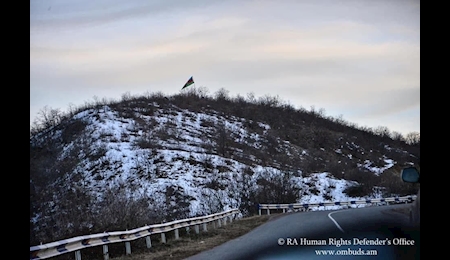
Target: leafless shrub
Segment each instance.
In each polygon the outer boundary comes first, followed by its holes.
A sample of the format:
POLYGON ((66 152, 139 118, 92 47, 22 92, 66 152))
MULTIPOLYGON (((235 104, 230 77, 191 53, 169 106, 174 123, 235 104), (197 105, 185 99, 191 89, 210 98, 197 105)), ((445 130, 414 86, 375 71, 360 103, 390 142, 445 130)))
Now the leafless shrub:
POLYGON ((124 185, 115 186, 107 188, 102 194, 101 202, 98 205, 97 221, 95 223, 95 228, 97 232, 120 230, 127 230, 143 226, 155 222, 159 213, 152 210, 152 206, 154 206, 154 201, 143 193, 141 194, 127 190, 124 185))
POLYGON ((165 203, 162 204, 162 209, 160 209, 159 215, 163 217, 164 222, 187 218, 190 216, 190 201, 196 199, 187 195, 184 191, 182 187, 174 185, 166 187, 164 194, 165 198, 165 203))
POLYGON ((141 149, 154 149, 158 147, 159 145, 157 141, 153 138, 152 134, 148 133, 146 133, 141 136, 134 139, 136 140, 133 141, 133 145, 140 148, 141 149))
POLYGON ((212 155, 208 153, 204 153, 200 155, 199 163, 203 164, 203 168, 207 171, 211 173, 214 168, 214 165, 212 157, 212 155))
POLYGON ((224 209, 224 205, 223 201, 226 199, 227 195, 221 188, 217 190, 213 188, 205 187, 206 188, 202 188, 201 193, 200 191, 201 197, 199 202, 201 215, 208 215, 218 213, 223 211, 224 209))
POLYGON ((209 127, 213 127, 215 126, 215 122, 213 120, 207 119, 201 119, 200 126, 207 128, 209 127))
POLYGON ((261 174, 261 176, 257 180, 258 187, 256 197, 259 203, 293 203, 298 200, 301 189, 297 184, 292 181, 292 173, 287 172, 283 172, 279 173, 267 171, 261 174))
POLYGON ((77 136, 79 136, 88 124, 87 122, 80 119, 76 119, 74 120, 68 122, 70 123, 65 124, 63 128, 62 127, 61 138, 63 143, 69 143, 75 140, 77 136))
POLYGON ((166 141, 170 139, 171 137, 170 133, 169 126, 165 125, 162 125, 162 126, 154 130, 153 135, 160 140, 166 141))
POLYGON ((343 192, 345 194, 350 197, 364 197, 370 194, 372 191, 371 187, 367 187, 367 185, 363 183, 364 184, 360 184, 347 187, 343 192))

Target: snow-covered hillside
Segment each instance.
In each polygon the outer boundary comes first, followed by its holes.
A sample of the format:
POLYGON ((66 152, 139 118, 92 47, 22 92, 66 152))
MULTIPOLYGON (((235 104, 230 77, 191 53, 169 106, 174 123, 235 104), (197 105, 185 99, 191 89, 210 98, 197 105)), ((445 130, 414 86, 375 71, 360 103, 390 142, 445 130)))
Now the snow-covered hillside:
MULTIPOLYGON (((227 114, 208 108, 198 111, 183 109, 173 104, 162 106, 155 102, 144 105, 114 106, 104 105, 82 111, 60 125, 34 136, 31 140, 31 148, 41 151, 52 144, 56 154, 53 160, 42 166, 41 172, 53 172, 48 189, 55 190, 47 202, 51 209, 44 212, 41 204, 30 218, 37 227, 44 215, 64 211, 60 201, 65 197, 59 193, 80 190, 100 202, 105 199, 105 191, 119 187, 130 199, 137 194, 149 198, 155 203, 168 205, 174 210, 181 204, 185 205, 188 216, 204 215, 233 208, 256 207, 257 203, 310 203, 380 197, 383 186, 362 196, 350 197, 344 191, 349 187, 359 186, 357 181, 340 178, 328 171, 306 171, 304 165, 324 161, 343 168, 336 173, 349 175, 345 168, 352 163, 366 175, 381 176, 398 163, 387 155, 373 156, 376 152, 363 147, 352 141, 343 140, 334 147, 324 147, 314 150, 290 142, 277 135, 273 130, 280 127, 227 114), (318 155, 321 151, 329 157, 318 155), (377 157, 375 162, 368 159, 377 157)), ((30 186, 40 178, 35 176, 30 181, 30 186)), ((408 153, 396 148, 401 155, 408 153)), ((43 164, 39 158, 35 162, 43 164)))
MULTIPOLYGON (((191 202, 191 212, 194 216, 199 212, 200 192, 204 185, 213 178, 219 178, 224 185, 233 187, 238 184, 232 182, 248 167, 255 173, 252 177, 254 181, 268 173, 277 174, 281 171, 274 167, 266 167, 255 164, 247 164, 237 159, 227 158, 212 152, 207 148, 217 146, 216 126, 222 123, 234 142, 260 149, 267 133, 271 126, 258 121, 259 130, 250 131, 243 125, 246 119, 233 117, 224 117, 216 113, 195 113, 173 107, 170 111, 158 109, 158 104, 154 103, 154 115, 144 115, 135 110, 137 117, 143 122, 137 123, 135 119, 122 117, 106 105, 97 110, 92 109, 76 115, 74 119, 88 123, 83 136, 65 145, 64 150, 59 159, 64 161, 77 142, 83 141, 90 144, 88 150, 82 150, 78 157, 83 159, 74 171, 83 175, 83 181, 90 185, 92 191, 101 193, 104 187, 116 183, 123 183, 130 187, 138 188, 152 196, 157 196, 170 186, 181 188, 187 196, 194 198, 191 202), (151 148, 140 148, 138 142, 148 142, 151 148), (88 155, 101 153, 93 158, 88 155)), ((302 170, 298 169, 293 180, 301 187, 308 187, 299 202, 340 201, 350 199, 341 192, 347 187, 356 183, 344 180, 338 180, 326 173, 308 173, 309 177, 302 178, 302 170), (312 189, 317 190, 316 194, 308 193, 312 189)), ((308 152, 279 139, 283 151, 299 160, 308 152)), ((386 158, 383 167, 370 167, 371 163, 366 160, 364 166, 377 175, 394 165, 393 160, 386 158)), ((229 208, 233 204, 230 199, 223 196, 223 204, 229 208)), ((234 149, 233 154, 242 154, 242 150, 234 149)), ((254 159, 251 155, 247 155, 249 159, 254 159)), ((57 133, 53 138, 59 138, 57 133)))

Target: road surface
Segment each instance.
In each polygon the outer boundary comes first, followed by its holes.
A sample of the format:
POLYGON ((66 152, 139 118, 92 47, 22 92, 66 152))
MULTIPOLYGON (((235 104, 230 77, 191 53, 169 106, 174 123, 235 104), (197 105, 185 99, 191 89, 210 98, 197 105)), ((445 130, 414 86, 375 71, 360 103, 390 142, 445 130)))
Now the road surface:
POLYGON ((216 247, 188 258, 185 260, 202 260, 219 259, 224 260, 247 259, 263 260, 276 259, 349 259, 353 260, 362 259, 419 259, 420 247, 419 230, 410 226, 408 222, 408 216, 395 210, 411 206, 408 204, 396 204, 398 205, 368 207, 351 209, 287 213, 258 227, 247 234, 216 247))

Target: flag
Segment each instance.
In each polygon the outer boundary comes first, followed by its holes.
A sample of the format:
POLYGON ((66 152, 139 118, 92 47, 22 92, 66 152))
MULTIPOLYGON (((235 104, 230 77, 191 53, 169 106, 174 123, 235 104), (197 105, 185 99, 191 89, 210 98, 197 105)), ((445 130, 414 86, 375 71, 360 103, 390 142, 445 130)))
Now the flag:
POLYGON ((192 75, 190 78, 185 84, 182 89, 183 89, 195 83, 194 82, 192 75))

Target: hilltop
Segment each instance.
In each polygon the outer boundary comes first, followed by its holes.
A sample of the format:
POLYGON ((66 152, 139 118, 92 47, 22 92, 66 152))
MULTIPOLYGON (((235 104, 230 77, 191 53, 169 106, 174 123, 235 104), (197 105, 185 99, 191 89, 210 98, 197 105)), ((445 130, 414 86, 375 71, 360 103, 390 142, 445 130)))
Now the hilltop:
POLYGON ((150 93, 140 96, 123 95, 120 101, 96 100, 63 113, 56 109, 44 108, 30 133, 30 243, 48 242, 83 234, 136 228, 143 225, 214 213, 236 207, 240 209, 243 216, 256 214, 258 203, 316 202, 415 194, 419 187, 402 183, 398 174, 401 166, 418 164, 420 156, 420 136, 414 132, 405 137, 384 127, 371 128, 358 126, 339 118, 327 117, 323 110, 296 108, 276 97, 267 96, 256 99, 253 95, 230 97, 224 88, 210 96, 207 89, 192 87, 179 94, 168 96, 161 93, 150 93))

